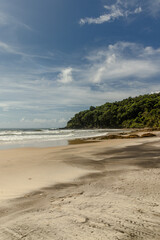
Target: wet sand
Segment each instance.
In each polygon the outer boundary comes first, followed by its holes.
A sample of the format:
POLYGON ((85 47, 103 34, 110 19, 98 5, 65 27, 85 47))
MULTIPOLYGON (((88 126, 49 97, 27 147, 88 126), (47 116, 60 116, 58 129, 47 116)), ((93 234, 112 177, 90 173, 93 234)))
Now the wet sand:
POLYGON ((157 137, 144 139, 122 139, 106 140, 98 142, 71 145, 63 147, 47 148, 31 148, 4 150, 0 150, 0 181, 1 185, 0 190, 0 239, 5 240, 13 240, 17 239, 34 240, 46 239, 59 240, 103 239, 110 240, 129 240, 133 239, 144 240, 160 239, 160 138, 158 132, 157 137))

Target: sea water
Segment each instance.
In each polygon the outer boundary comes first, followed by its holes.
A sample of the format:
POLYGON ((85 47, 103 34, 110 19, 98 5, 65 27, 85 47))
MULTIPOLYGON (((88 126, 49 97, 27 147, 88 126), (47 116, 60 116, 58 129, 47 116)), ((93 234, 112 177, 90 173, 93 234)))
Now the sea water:
POLYGON ((0 129, 0 149, 12 148, 23 147, 50 147, 55 146, 66 145, 68 144, 68 140, 82 138, 101 136, 114 132, 118 132, 120 130, 110 129, 104 129, 82 130, 76 130, 58 129, 47 128, 43 129, 0 129))

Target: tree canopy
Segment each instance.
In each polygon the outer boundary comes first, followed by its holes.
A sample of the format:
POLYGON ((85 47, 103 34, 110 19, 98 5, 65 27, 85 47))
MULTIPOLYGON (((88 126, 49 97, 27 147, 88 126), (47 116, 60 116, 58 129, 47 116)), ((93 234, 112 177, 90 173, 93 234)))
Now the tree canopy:
POLYGON ((152 94, 148 94, 139 96, 134 98, 130 97, 126 99, 112 103, 107 102, 103 105, 95 107, 91 106, 89 110, 82 111, 76 114, 67 124, 66 128, 78 129, 103 128, 132 128, 155 127, 160 127, 160 93, 156 93, 152 94))

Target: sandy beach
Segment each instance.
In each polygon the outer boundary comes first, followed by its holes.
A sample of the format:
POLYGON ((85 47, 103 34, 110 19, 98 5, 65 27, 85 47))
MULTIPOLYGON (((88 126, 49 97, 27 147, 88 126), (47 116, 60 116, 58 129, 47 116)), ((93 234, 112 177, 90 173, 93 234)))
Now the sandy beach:
POLYGON ((160 135, 157 131, 157 137, 149 138, 103 140, 104 141, 50 148, 25 148, 4 150, 0 150, 0 240, 14 240, 18 239, 31 240, 76 240, 94 240, 123 240, 142 239, 147 240, 160 239, 160 135))

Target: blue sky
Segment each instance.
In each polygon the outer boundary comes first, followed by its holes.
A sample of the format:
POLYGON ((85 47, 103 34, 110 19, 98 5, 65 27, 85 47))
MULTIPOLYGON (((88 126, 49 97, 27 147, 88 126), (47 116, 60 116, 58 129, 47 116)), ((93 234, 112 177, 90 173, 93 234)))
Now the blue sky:
POLYGON ((160 91, 160 0, 84 0, 0 0, 0 124, 0 128, 29 127, 63 127, 66 123, 76 112, 86 109, 91 105, 97 106, 103 104, 108 101, 112 102, 116 100, 120 100, 132 96, 160 91))

